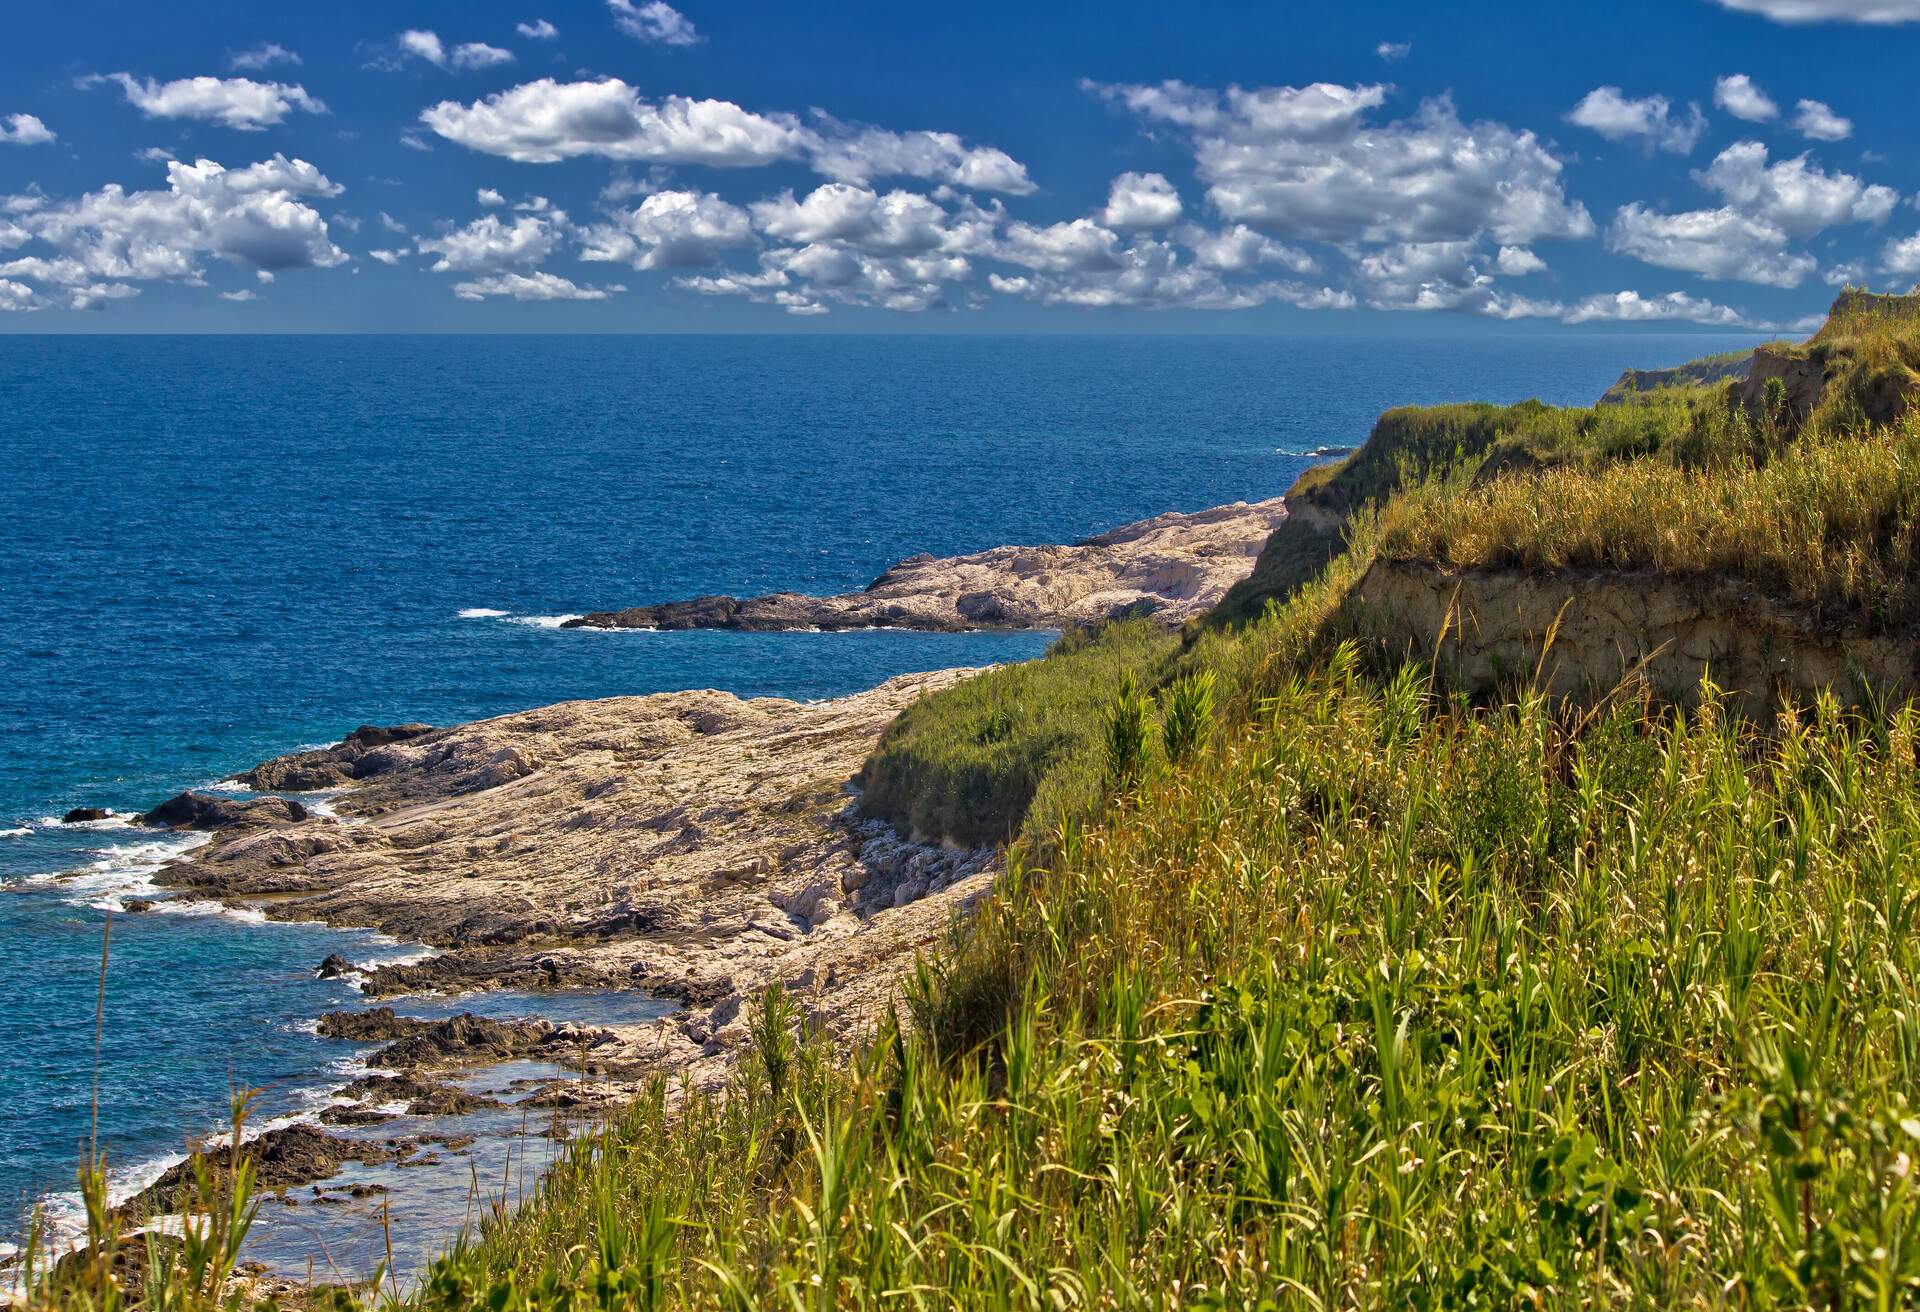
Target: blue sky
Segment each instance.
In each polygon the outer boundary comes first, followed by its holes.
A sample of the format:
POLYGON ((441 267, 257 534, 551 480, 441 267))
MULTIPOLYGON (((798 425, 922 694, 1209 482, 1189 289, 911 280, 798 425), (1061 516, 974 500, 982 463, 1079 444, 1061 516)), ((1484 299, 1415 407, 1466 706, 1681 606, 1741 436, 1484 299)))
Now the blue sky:
POLYGON ((16 12, 0 57, 0 331, 1596 331, 1635 325, 1791 331, 1824 308, 1841 282, 1904 290, 1920 279, 1920 178, 1908 91, 1920 53, 1920 0, 1715 0, 1537 5, 978 4, 962 6, 617 0, 152 5, 78 0, 16 12))

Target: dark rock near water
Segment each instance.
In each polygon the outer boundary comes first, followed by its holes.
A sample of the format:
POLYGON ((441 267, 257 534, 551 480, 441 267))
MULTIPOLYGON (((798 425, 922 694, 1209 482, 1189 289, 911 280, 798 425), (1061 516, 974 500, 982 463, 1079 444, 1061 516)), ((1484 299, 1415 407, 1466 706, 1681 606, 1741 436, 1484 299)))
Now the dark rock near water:
POLYGON ((336 953, 326 957, 317 969, 317 977, 322 979, 341 978, 353 970, 352 963, 343 956, 336 953))
POLYGON ((379 1042, 410 1036, 428 1027, 428 1021, 397 1015, 392 1007, 381 1007, 364 1011, 334 1011, 322 1015, 317 1024, 317 1032, 322 1037, 360 1042, 379 1042))
MULTIPOLYGON (((379 1141, 352 1140, 332 1135, 315 1126, 298 1124, 272 1130, 243 1145, 240 1152, 255 1162, 259 1188, 271 1191, 322 1180, 336 1173, 345 1162, 379 1163, 396 1160, 414 1151, 418 1141, 406 1139, 379 1141)), ((183 1162, 174 1166, 127 1204, 128 1209, 148 1213, 163 1213, 177 1210, 192 1198, 195 1186, 191 1163, 183 1162)), ((206 1152, 206 1160, 217 1173, 225 1173, 234 1155, 230 1145, 206 1152)))
POLYGON ((502 1060, 525 1055, 541 1047, 556 1033, 552 1025, 544 1021, 498 1021, 465 1013, 443 1021, 426 1023, 418 1030, 383 1047, 369 1060, 372 1065, 391 1070, 408 1070, 430 1066, 467 1064, 502 1060))
POLYGON ((62 816, 61 824, 75 824, 93 822, 109 819, 112 813, 104 808, 92 807, 75 807, 62 816))
POLYGON ((267 827, 297 823, 308 819, 309 811, 297 801, 276 797, 241 800, 187 791, 137 817, 137 823, 152 827, 209 831, 236 826, 267 827))
POLYGON ((389 726, 362 726, 333 746, 276 757, 239 776, 239 781, 250 788, 265 791, 315 791, 336 788, 375 776, 396 763, 397 758, 380 750, 431 732, 433 727, 420 722, 389 726))
POLYGON ((142 898, 128 898, 123 903, 123 910, 127 913, 137 914, 151 911, 156 905, 155 900, 142 898))

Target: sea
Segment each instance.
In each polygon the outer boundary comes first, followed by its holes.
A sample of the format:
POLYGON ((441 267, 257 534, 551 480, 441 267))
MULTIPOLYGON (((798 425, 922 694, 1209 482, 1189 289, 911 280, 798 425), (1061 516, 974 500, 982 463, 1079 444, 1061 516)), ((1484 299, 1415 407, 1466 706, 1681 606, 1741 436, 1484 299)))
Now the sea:
MULTIPOLYGON (((573 613, 702 594, 858 589, 904 556, 1076 539, 1160 512, 1275 496, 1326 450, 1357 445, 1385 407, 1456 400, 1590 402, 1626 367, 1662 367, 1753 341, 1717 335, 1355 336, 914 336, 0 336, 0 1129, 0 1244, 18 1245, 30 1215, 72 1233, 76 1167, 97 1148, 124 1196, 225 1123, 234 1091, 257 1088, 256 1126, 311 1117, 362 1064, 367 1050, 316 1036, 314 1018, 359 999, 351 983, 314 976, 330 952, 367 964, 419 955, 421 946, 174 900, 139 916, 123 906, 194 839, 132 827, 124 817, 189 787, 215 787, 259 760, 377 723, 455 723, 567 699, 706 687, 811 700, 847 694, 901 672, 1031 658, 1047 634, 598 632, 559 627, 573 613), (117 813, 87 826, 58 823, 81 805, 117 813)), ((395 1244, 395 1265, 414 1271, 484 1206, 531 1189, 552 1146, 510 1109, 475 1127, 476 1143, 434 1170, 374 1173, 366 1204, 285 1208, 256 1230, 249 1256, 292 1274, 365 1275, 395 1244)), ((636 993, 406 1000, 400 1009, 623 1022, 663 1013, 664 1004, 636 993)), ((515 1083, 543 1072, 493 1071, 473 1078, 515 1083)))

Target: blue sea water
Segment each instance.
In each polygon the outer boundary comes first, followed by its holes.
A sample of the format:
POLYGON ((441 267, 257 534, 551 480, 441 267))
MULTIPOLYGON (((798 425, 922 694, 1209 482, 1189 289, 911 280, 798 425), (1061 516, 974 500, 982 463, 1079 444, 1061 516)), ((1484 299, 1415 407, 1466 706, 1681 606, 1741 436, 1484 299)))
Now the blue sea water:
MULTIPOLYGON (((701 687, 808 698, 845 694, 902 671, 1029 657, 1043 635, 600 633, 554 628, 567 613, 703 593, 857 588, 903 556, 1075 538, 1157 512, 1278 494, 1321 446, 1356 444, 1388 405, 1465 399, 1589 402, 1626 366, 1659 367, 1748 339, 1643 335, 1473 338, 1033 337, 0 337, 0 1090, 0 1209, 67 1188, 90 1129, 103 910, 175 849, 171 839, 118 826, 62 827, 48 821, 77 804, 133 810, 296 746, 334 740, 361 723, 458 721, 571 698, 701 687)), ((311 971, 332 950, 363 960, 406 954, 408 944, 191 909, 114 920, 99 1068, 98 1143, 128 1179, 220 1122, 231 1087, 264 1086, 270 1116, 310 1109, 353 1055, 302 1024, 354 995, 311 971)), ((583 999, 587 1014, 646 1014, 648 999, 583 999)))

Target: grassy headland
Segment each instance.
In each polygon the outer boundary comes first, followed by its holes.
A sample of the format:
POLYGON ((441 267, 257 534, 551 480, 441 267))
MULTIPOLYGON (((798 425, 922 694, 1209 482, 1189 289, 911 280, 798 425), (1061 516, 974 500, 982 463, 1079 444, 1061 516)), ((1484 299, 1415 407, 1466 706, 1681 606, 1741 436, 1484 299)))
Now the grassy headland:
MULTIPOLYGON (((1170 640, 1123 625, 929 699, 895 725, 868 770, 868 804, 930 834, 1019 835, 997 891, 908 984, 902 1013, 849 1061, 808 1036, 797 1003, 775 990, 757 1008, 753 1052, 724 1096, 660 1088, 572 1150, 529 1207, 494 1216, 435 1268, 415 1307, 517 1309, 697 1307, 1895 1307, 1920 1298, 1920 720, 1912 704, 1847 713, 1830 698, 1751 724, 1711 693, 1685 713, 1629 687, 1584 708, 1542 697, 1524 678, 1478 702, 1350 637, 1344 600, 1376 551, 1443 563, 1735 572, 1857 624, 1909 622, 1920 437, 1914 418, 1844 429, 1795 419, 1781 393, 1731 382, 1586 410, 1478 407, 1391 412, 1363 451, 1301 481, 1333 544, 1310 573, 1240 599, 1238 619, 1170 640)), ((96 1263, 56 1293, 66 1306, 105 1305, 96 1263)))

